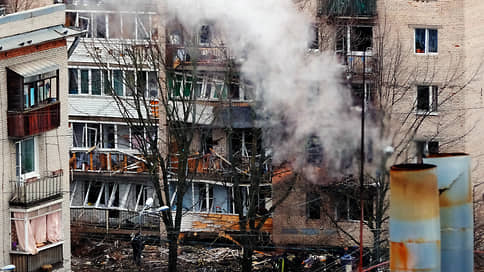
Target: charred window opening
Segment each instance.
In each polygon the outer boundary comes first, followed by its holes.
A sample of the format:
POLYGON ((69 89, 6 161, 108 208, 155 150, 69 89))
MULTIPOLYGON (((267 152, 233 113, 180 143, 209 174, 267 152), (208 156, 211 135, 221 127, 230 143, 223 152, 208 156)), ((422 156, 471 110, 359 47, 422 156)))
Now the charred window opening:
POLYGON ((309 219, 320 219, 321 217, 321 197, 319 193, 317 192, 308 192, 306 195, 306 217, 309 219))
MULTIPOLYGON (((103 184, 98 182, 91 182, 88 188, 87 201, 87 203, 86 203, 88 206, 92 206, 96 205, 97 201, 103 186, 103 184)), ((104 199, 101 199, 101 203, 102 201, 104 199)))
POLYGON ((213 185, 211 184, 200 184, 199 193, 199 210, 201 211, 208 212, 213 211, 213 202, 214 198, 213 185))
POLYGON ((200 152, 203 154, 208 154, 215 144, 215 143, 212 136, 212 130, 210 129, 203 129, 201 130, 200 139, 200 152))
POLYGON ((102 13, 101 13, 93 15, 95 16, 95 27, 94 25, 95 31, 95 37, 98 38, 106 38, 106 14, 102 13))
POLYGON ((366 51, 369 49, 367 48, 372 48, 373 32, 372 27, 367 27, 359 26, 357 27, 351 27, 351 50, 354 51, 366 51))
POLYGON ((306 144, 306 149, 307 163, 313 164, 314 165, 318 165, 322 164, 323 160, 323 147, 321 141, 319 137, 315 135, 311 136, 310 136, 306 144))
POLYGON ((110 13, 108 14, 109 30, 109 38, 121 38, 121 17, 119 13, 110 13))
POLYGON ((319 27, 316 25, 312 25, 310 31, 310 40, 308 46, 309 50, 310 49, 316 50, 319 49, 319 27))
POLYGON ((233 156, 236 158, 241 158, 251 156, 253 151, 254 143, 256 144, 255 148, 256 154, 261 154, 262 150, 262 141, 261 137, 258 137, 259 132, 252 129, 234 129, 233 132, 231 141, 232 147, 233 156))
POLYGON ((231 99, 238 100, 240 97, 240 85, 237 83, 231 83, 229 89, 229 96, 231 99))
POLYGON ((211 39, 211 30, 209 25, 203 25, 200 27, 199 40, 200 45, 207 45, 210 43, 211 39))
MULTIPOLYGON (((343 190, 336 189, 332 194, 333 203, 335 203, 335 216, 337 220, 342 221, 348 220, 353 221, 360 220, 361 214, 360 202, 360 198, 359 191, 353 188, 349 189, 347 188, 343 190)), ((364 220, 369 220, 373 215, 373 198, 372 196, 375 191, 371 188, 365 188, 363 196, 364 202, 364 220)))

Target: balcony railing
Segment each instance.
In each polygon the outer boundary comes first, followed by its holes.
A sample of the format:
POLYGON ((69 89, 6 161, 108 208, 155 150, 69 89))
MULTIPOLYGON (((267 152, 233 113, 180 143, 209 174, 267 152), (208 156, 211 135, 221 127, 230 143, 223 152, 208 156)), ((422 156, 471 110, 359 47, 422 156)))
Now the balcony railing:
POLYGON ((194 60, 200 65, 221 65, 225 63, 232 58, 229 49, 226 47, 217 46, 207 47, 188 47, 177 45, 167 45, 166 52, 166 58, 168 67, 171 67, 175 68, 182 64, 186 65, 191 64, 194 60))
POLYGON ((8 131, 9 137, 21 138, 55 129, 60 126, 60 103, 59 101, 24 111, 9 111, 7 115, 8 121, 8 131))
POLYGON ((40 251, 35 255, 20 253, 10 253, 11 262, 16 267, 15 271, 24 271, 28 272, 33 271, 39 271, 43 264, 44 265, 49 264, 53 265, 58 264, 62 264, 63 260, 63 246, 64 245, 60 244, 40 251))
POLYGON ((114 151, 98 151, 96 150, 91 152, 79 151, 72 151, 69 163, 70 165, 70 169, 76 171, 94 172, 101 173, 99 172, 124 173, 138 173, 147 172, 148 170, 141 156, 133 155, 126 153, 114 151))
POLYGON ((376 15, 376 0, 319 0, 319 14, 322 15, 342 17, 371 17, 376 15))
POLYGON ((346 72, 354 76, 362 76, 364 72, 368 75, 373 72, 374 59, 371 54, 364 56, 361 54, 338 54, 339 58, 342 64, 346 65, 346 72))
POLYGON ((10 200, 10 204, 23 206, 27 206, 44 200, 51 199, 61 196, 62 192, 62 180, 63 172, 62 170, 58 170, 46 176, 38 178, 31 178, 24 181, 17 180, 11 181, 12 189, 12 196, 10 200))

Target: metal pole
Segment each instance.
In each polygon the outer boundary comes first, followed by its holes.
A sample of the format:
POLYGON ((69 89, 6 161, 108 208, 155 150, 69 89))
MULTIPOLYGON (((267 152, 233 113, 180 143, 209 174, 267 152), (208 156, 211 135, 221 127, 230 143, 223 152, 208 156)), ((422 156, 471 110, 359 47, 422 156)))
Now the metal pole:
POLYGON ((361 148, 360 153, 360 186, 359 190, 360 196, 360 221, 359 254, 360 254, 359 258, 359 262, 358 271, 361 272, 363 271, 363 230, 364 208, 363 192, 364 180, 364 171, 365 151, 364 147, 365 127, 364 125, 365 121, 365 107, 366 85, 366 49, 363 53, 363 90, 361 96, 361 140, 360 144, 361 148))

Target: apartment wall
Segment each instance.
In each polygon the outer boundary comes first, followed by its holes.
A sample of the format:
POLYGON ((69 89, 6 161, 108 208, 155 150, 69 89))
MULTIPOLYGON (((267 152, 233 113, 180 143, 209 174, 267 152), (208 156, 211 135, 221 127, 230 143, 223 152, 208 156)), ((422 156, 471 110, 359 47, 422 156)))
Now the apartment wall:
POLYGON ((35 29, 40 29, 56 25, 63 25, 65 21, 65 17, 64 13, 65 7, 63 4, 58 4, 54 5, 51 5, 47 8, 43 7, 20 12, 0 17, 0 23, 2 26, 0 29, 0 37, 5 37, 17 34, 31 31, 35 29))
MULTIPOLYGON (((462 7, 464 1, 408 1, 388 0, 378 2, 379 35, 387 36, 384 43, 384 55, 388 60, 402 53, 402 62, 399 66, 398 80, 402 85, 411 87, 407 93, 402 93, 403 97, 393 108, 393 119, 401 122, 394 122, 397 128, 404 124, 399 134, 401 138, 416 118, 415 114, 407 115, 414 110, 417 94, 416 85, 439 85, 439 104, 443 103, 439 108, 437 114, 426 117, 414 139, 434 139, 440 142, 440 151, 452 152, 464 150, 465 120, 465 99, 466 89, 459 89, 466 84, 468 78, 460 75, 464 68, 465 53, 464 48, 464 13, 462 7), (415 39, 414 28, 430 28, 438 30, 438 54, 416 54, 414 49, 415 39)), ((394 63, 385 63, 388 70, 394 63)), ((411 149, 411 145, 406 147, 411 149)))
MULTIPOLYGON (((471 155, 472 159, 472 180, 475 186, 474 199, 476 204, 475 209, 475 216, 476 226, 484 224, 484 179, 482 178, 484 174, 484 169, 482 166, 484 159, 481 155, 484 151, 484 146, 482 143, 482 138, 484 134, 484 127, 481 125, 483 121, 484 99, 483 93, 484 83, 484 70, 482 66, 474 81, 470 83, 466 91, 466 98, 465 102, 466 112, 466 130, 470 131, 465 140, 466 142, 465 151, 471 155)), ((466 63, 466 71, 470 76, 479 67, 484 63, 484 29, 482 26, 484 19, 482 15, 484 12, 484 4, 478 0, 464 0, 465 26, 465 41, 466 63)))

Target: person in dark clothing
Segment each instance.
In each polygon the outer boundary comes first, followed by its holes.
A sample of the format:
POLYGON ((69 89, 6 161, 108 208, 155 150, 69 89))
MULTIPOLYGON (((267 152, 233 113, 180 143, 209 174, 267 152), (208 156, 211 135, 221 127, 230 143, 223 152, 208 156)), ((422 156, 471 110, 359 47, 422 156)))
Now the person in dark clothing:
POLYGON ((131 243, 133 250, 133 256, 135 264, 139 267, 140 265, 141 267, 141 257, 144 246, 144 243, 143 238, 139 232, 132 238, 131 243))

